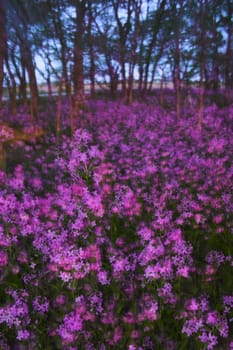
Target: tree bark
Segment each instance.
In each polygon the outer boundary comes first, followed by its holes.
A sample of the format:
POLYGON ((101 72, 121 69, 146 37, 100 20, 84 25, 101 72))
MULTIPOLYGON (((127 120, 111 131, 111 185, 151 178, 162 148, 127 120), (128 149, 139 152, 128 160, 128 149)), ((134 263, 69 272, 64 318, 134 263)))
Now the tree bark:
POLYGON ((6 0, 1 0, 0 3, 0 113, 1 111, 3 94, 3 90, 4 70, 4 60, 6 52, 6 0))
POLYGON ((6 79, 9 93, 10 110, 13 115, 17 114, 16 113, 16 102, 17 86, 14 73, 12 71, 11 67, 9 63, 8 48, 9 47, 6 47, 5 56, 5 62, 6 68, 8 75, 6 79))
POLYGON ((132 1, 128 0, 127 5, 127 15, 125 23, 123 24, 121 20, 120 13, 120 2, 118 1, 114 1, 112 0, 112 3, 113 7, 118 30, 119 38, 119 60, 121 68, 121 78, 122 92, 122 96, 125 101, 127 101, 127 89, 126 68, 126 56, 127 48, 126 46, 127 38, 130 32, 131 26, 132 5, 132 1))
POLYGON ((10 55, 11 57, 11 61, 14 67, 15 72, 17 77, 19 81, 19 91, 18 96, 21 100, 22 99, 23 104, 26 105, 27 103, 27 91, 26 74, 26 70, 23 64, 23 62, 21 59, 21 67, 22 73, 21 73, 19 68, 19 64, 16 60, 15 48, 16 47, 12 48, 10 55))
POLYGON ((61 18, 62 10, 62 9, 59 3, 58 4, 57 11, 54 11, 53 5, 51 1, 49 0, 48 2, 50 10, 52 14, 52 20, 56 35, 60 44, 60 58, 62 66, 62 75, 64 78, 64 83, 66 94, 68 98, 71 93, 71 85, 68 72, 67 61, 68 61, 67 56, 68 46, 67 48, 66 40, 63 23, 61 18))
POLYGON ((94 49, 92 32, 93 16, 93 11, 91 2, 89 2, 88 5, 88 29, 87 27, 88 33, 88 40, 89 48, 90 68, 89 72, 90 78, 90 93, 92 97, 95 95, 95 73, 96 69, 95 64, 95 54, 94 49))
POLYGON ((199 101, 198 122, 198 127, 201 127, 203 118, 204 108, 204 85, 205 65, 205 55, 206 43, 204 19, 205 4, 205 0, 201 0, 200 3, 200 25, 201 35, 200 56, 200 76, 199 97, 199 101))
POLYGON ((176 99, 176 113, 178 118, 182 117, 181 116, 181 88, 180 69, 180 24, 178 24, 178 27, 175 40, 175 81, 176 99))
POLYGON ((134 74, 134 70, 136 65, 137 57, 137 52, 136 52, 138 45, 139 28, 140 24, 140 15, 142 3, 142 0, 141 0, 134 2, 135 10, 134 9, 135 14, 134 19, 134 29, 130 51, 131 51, 129 69, 128 92, 127 90, 127 104, 131 104, 133 100, 133 92, 134 74))
POLYGON ((38 98, 39 98, 37 82, 35 73, 35 69, 33 61, 31 49, 29 45, 26 40, 21 37, 21 44, 22 60, 22 64, 26 69, 28 73, 30 91, 31 97, 30 101, 31 117, 31 122, 34 123, 37 115, 38 109, 38 98))
POLYGON ((60 139, 61 129, 61 121, 62 103, 62 92, 63 82, 62 78, 59 82, 58 91, 57 105, 56 112, 56 135, 58 141, 60 139))
POLYGON ((84 79, 84 75, 83 52, 83 39, 85 28, 85 22, 84 24, 86 9, 86 1, 85 0, 81 1, 76 1, 76 30, 75 34, 74 57, 74 69, 73 73, 74 91, 74 112, 76 116, 79 114, 79 110, 81 106, 85 105, 84 79))
POLYGON ((161 25, 162 21, 164 17, 165 11, 164 11, 166 3, 166 0, 162 0, 158 9, 157 10, 155 17, 154 22, 153 32, 149 43, 147 47, 146 55, 145 60, 145 69, 144 76, 143 89, 146 93, 148 86, 149 72, 149 68, 151 64, 153 50, 156 44, 157 38, 161 25))
POLYGON ((225 62, 225 87, 227 95, 229 94, 229 89, 233 89, 233 51, 232 46, 233 26, 233 7, 232 2, 229 0, 227 2, 227 30, 226 28, 227 34, 227 43, 225 57, 226 57, 225 62))

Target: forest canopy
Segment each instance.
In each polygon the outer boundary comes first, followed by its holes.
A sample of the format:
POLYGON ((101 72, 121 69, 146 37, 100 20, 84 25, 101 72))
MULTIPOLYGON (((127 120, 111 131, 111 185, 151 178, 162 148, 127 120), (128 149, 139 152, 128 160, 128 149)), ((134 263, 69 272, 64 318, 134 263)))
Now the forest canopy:
POLYGON ((213 1, 203 0, 199 1, 189 0, 105 0, 101 1, 79 0, 0 0, 0 102, 3 97, 3 91, 7 89, 13 104, 16 97, 26 101, 28 89, 32 100, 33 110, 37 110, 39 90, 38 79, 46 84, 46 92, 51 95, 54 82, 68 95, 72 95, 80 101, 84 100, 84 86, 88 86, 92 97, 101 85, 108 89, 113 98, 119 89, 123 98, 128 102, 132 102, 134 89, 144 96, 152 91, 155 81, 164 84, 171 82, 176 91, 178 101, 181 88, 193 86, 217 90, 222 88, 228 91, 233 88, 233 6, 230 0, 213 1))

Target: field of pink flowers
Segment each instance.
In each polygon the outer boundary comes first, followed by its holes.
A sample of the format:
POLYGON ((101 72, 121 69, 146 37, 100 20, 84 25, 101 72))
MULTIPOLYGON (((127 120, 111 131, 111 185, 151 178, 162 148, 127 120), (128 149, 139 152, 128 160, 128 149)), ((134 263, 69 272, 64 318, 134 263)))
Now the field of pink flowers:
POLYGON ((166 350, 233 349, 233 115, 233 107, 219 109, 214 105, 205 109, 202 128, 197 130, 197 116, 194 112, 178 121, 174 115, 149 104, 135 103, 131 107, 115 102, 92 101, 80 117, 73 139, 64 136, 59 144, 52 137, 48 137, 43 145, 21 145, 22 163, 17 164, 6 174, 0 171, 0 349, 57 350, 155 350, 166 350))

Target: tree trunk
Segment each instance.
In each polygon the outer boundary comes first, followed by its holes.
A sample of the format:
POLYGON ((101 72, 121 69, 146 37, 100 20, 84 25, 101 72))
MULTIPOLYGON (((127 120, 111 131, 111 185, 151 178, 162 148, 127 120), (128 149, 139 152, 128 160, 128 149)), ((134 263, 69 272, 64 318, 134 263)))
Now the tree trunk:
POLYGON ((90 66, 89 74, 90 76, 90 93, 92 97, 95 95, 95 55, 93 42, 92 29, 93 20, 92 5, 90 1, 88 4, 88 40, 89 48, 90 66))
POLYGON ((16 115, 16 96, 17 92, 16 88, 16 84, 13 73, 11 72, 9 72, 9 68, 7 66, 8 73, 10 76, 10 80, 7 76, 6 80, 9 94, 9 103, 10 111, 12 115, 16 115))
POLYGON ((79 110, 81 106, 85 105, 84 81, 84 77, 83 54, 83 37, 85 28, 84 24, 86 9, 86 1, 76 1, 76 30, 75 35, 74 58, 74 70, 73 74, 74 74, 73 78, 74 84, 74 112, 76 116, 79 114, 79 110))
POLYGON ((163 73, 160 80, 160 92, 159 99, 161 107, 164 107, 164 83, 165 77, 163 73))
POLYGON ((176 100, 176 113, 178 118, 182 117, 181 116, 181 89, 180 70, 180 56, 179 35, 177 32, 176 39, 176 48, 175 69, 175 82, 176 100))
POLYGON ((200 78, 199 97, 199 102, 198 121, 198 127, 201 127, 203 118, 204 108, 204 85, 205 65, 205 54, 206 42, 204 20, 204 10, 205 0, 201 0, 200 3, 200 27, 201 33, 200 62, 200 78))
POLYGON ((227 36, 227 43, 225 57, 226 57, 225 62, 225 89, 226 95, 230 103, 230 89, 233 89, 233 53, 232 46, 233 26, 233 6, 230 0, 228 0, 227 3, 227 30, 226 28, 227 36))
POLYGON ((134 80, 133 77, 134 67, 132 67, 134 66, 130 67, 130 72, 128 82, 127 100, 128 101, 126 101, 128 105, 132 104, 133 100, 133 84, 134 80))
POLYGON ((1 112, 3 93, 3 88, 4 70, 4 61, 6 49, 6 0, 1 0, 0 3, 0 110, 1 112))
POLYGON ((20 82, 19 91, 20 98, 22 98, 23 104, 26 105, 27 103, 27 89, 26 74, 25 67, 22 67, 22 74, 20 82))
POLYGON ((24 105, 26 106, 27 102, 27 90, 26 75, 25 66, 24 68, 23 63, 21 59, 21 67, 22 73, 21 73, 19 68, 19 64, 16 60, 15 47, 13 47, 11 51, 11 61, 14 67, 15 73, 19 81, 19 91, 18 96, 21 100, 22 99, 24 105))
POLYGON ((142 91, 143 85, 143 64, 141 61, 139 64, 139 69, 138 67, 139 73, 138 88, 139 93, 143 92, 142 91))
POLYGON ((163 47, 161 47, 160 52, 157 56, 155 60, 154 61, 152 68, 151 79, 149 83, 148 90, 150 92, 151 92, 153 87, 153 83, 155 78, 156 69, 159 61, 162 55, 163 47))
POLYGON ((118 69, 114 69, 113 65, 112 67, 111 59, 108 59, 106 56, 106 62, 108 67, 108 71, 110 78, 110 90, 111 98, 114 99, 115 99, 117 91, 118 84, 119 82, 119 78, 118 69))
POLYGON ((62 95, 63 79, 61 79, 59 83, 58 90, 57 104, 56 115, 56 135, 58 141, 60 139, 61 129, 61 121, 62 103, 62 95))
POLYGON ((142 0, 141 0, 134 2, 135 9, 134 30, 133 34, 131 47, 130 49, 131 53, 130 57, 129 74, 128 87, 127 100, 128 104, 131 104, 133 100, 133 92, 134 74, 134 70, 136 65, 137 57, 138 38, 139 35, 140 17, 141 8, 142 4, 142 0))
POLYGON ((31 49, 29 45, 24 38, 21 41, 22 48, 21 46, 22 58, 22 63, 25 67, 28 73, 29 81, 30 92, 31 96, 30 103, 31 118, 31 122, 34 123, 37 115, 38 109, 38 98, 39 98, 37 82, 35 72, 31 49))
POLYGON ((62 74, 64 77, 64 82, 66 95, 69 96, 71 93, 71 86, 68 74, 67 65, 66 54, 64 50, 64 44, 61 44, 62 50, 61 54, 62 70, 62 74))
POLYGON ((50 102, 52 101, 52 97, 53 93, 52 90, 52 86, 50 74, 50 72, 48 69, 47 74, 47 79, 46 77, 48 92, 48 97, 50 102))
POLYGON ((149 70, 151 63, 153 50, 155 46, 157 41, 157 37, 161 26, 161 23, 164 17, 165 11, 164 11, 166 3, 166 0, 162 0, 158 9, 157 10, 154 21, 153 33, 152 34, 151 39, 147 47, 147 50, 145 60, 145 70, 143 88, 144 92, 146 92, 148 87, 149 74, 149 70))
POLYGON ((125 60, 125 50, 126 50, 125 46, 122 41, 120 45, 120 56, 121 74, 121 79, 122 93, 122 97, 125 101, 127 98, 127 90, 126 77, 125 60))
POLYGON ((125 23, 123 24, 121 20, 120 9, 120 4, 117 0, 116 2, 112 0, 112 4, 114 9, 115 19, 116 19, 119 37, 119 54, 121 70, 121 78, 122 92, 122 96, 125 101, 127 101, 127 89, 126 68, 126 56, 127 48, 126 44, 127 42, 127 38, 130 32, 131 27, 131 23, 132 7, 132 1, 128 0, 127 5, 127 13, 125 23))
POLYGON ((179 0, 175 5, 175 29, 174 36, 175 34, 174 43, 174 82, 175 86, 176 104, 176 113, 178 120, 181 116, 181 50, 180 46, 181 36, 181 29, 183 14, 183 0, 179 0))
POLYGON ((12 72, 11 67, 9 63, 8 48, 9 47, 6 47, 5 56, 5 60, 6 68, 8 75, 7 79, 7 84, 9 93, 10 109, 12 114, 15 115, 16 113, 16 103, 17 87, 14 73, 12 72))

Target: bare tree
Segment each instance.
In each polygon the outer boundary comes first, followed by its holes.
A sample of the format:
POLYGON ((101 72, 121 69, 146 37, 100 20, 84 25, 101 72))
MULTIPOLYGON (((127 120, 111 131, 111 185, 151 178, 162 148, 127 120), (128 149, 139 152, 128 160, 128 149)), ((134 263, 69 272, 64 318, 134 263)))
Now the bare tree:
POLYGON ((198 127, 201 127, 203 118, 204 108, 204 84, 205 64, 205 58, 206 42, 205 21, 204 22, 206 0, 200 0, 200 31, 201 35, 200 44, 200 76, 199 97, 199 101, 198 122, 198 127))
MULTIPOLYGON (((74 48, 74 68, 73 72, 74 92, 74 112, 77 117, 80 107, 85 104, 84 80, 84 64, 83 60, 84 42, 83 43, 85 28, 85 17, 87 9, 87 1, 82 0, 80 1, 76 1, 75 5, 76 19, 75 27, 74 48)), ((71 129, 73 130, 74 126, 71 123, 71 129)))
POLYGON ((6 35, 7 37, 6 30, 6 0, 1 0, 0 3, 0 29, 1 27, 0 34, 0 112, 1 110, 2 101, 3 93, 3 88, 4 68, 4 62, 6 51, 6 35))

